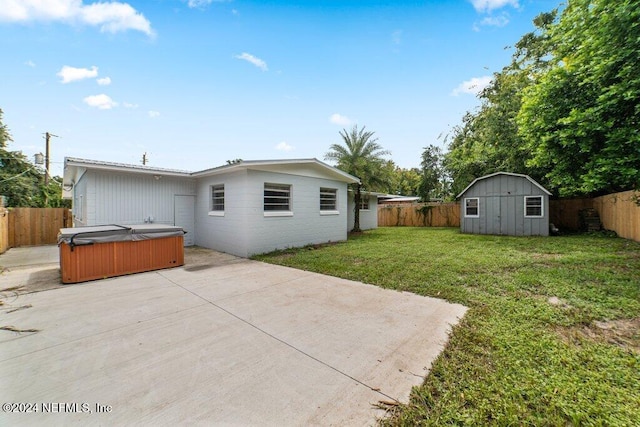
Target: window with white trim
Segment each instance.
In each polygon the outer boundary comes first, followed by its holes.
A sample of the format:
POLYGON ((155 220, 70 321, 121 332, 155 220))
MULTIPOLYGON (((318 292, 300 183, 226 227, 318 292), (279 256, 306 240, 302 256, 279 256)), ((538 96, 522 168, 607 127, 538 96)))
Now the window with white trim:
POLYGON ((225 198, 224 183, 219 185, 215 185, 211 186, 211 211, 225 211, 225 198))
POLYGON ((337 211, 337 189, 331 188, 320 188, 320 211, 337 211))
POLYGON ((291 211, 291 185, 283 184, 264 183, 264 212, 285 211, 291 211))
POLYGON ((465 215, 463 216, 468 217, 475 218, 479 217, 479 198, 464 198, 465 215))
POLYGON ((368 210, 370 209, 369 202, 369 196, 362 196, 361 194, 360 205, 359 209, 362 210, 368 210))
POLYGON ((544 212, 543 205, 543 196, 525 196, 524 201, 525 217, 539 218, 543 216, 544 212))

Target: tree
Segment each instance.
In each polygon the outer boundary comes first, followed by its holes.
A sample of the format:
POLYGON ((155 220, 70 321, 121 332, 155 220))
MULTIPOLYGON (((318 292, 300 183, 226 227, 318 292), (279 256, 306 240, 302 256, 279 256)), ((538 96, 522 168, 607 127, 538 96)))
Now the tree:
POLYGON ((516 44, 511 63, 499 72, 495 73, 491 82, 479 95, 482 104, 477 111, 465 114, 461 125, 454 128, 451 134, 444 139, 450 141, 449 150, 444 159, 443 165, 452 179, 452 189, 456 194, 477 177, 499 171, 503 171, 528 174, 537 179, 541 179, 544 175, 537 166, 528 164, 527 160, 532 157, 531 148, 521 137, 516 119, 521 108, 524 89, 535 83, 537 76, 544 73, 550 66, 549 54, 553 45, 547 31, 553 23, 556 16, 556 11, 538 15, 534 20, 535 30, 524 35, 516 44))
POLYGON ((444 198, 445 194, 444 188, 445 184, 444 170, 442 166, 442 151, 438 146, 430 145, 424 148, 421 163, 421 178, 418 193, 422 201, 426 202, 433 198, 444 198))
POLYGON ((640 62, 637 57, 640 50, 640 4, 635 0, 570 0, 557 23, 548 30, 554 45, 552 68, 524 92, 524 102, 518 117, 521 134, 534 154, 529 165, 544 169, 551 186, 562 196, 594 195, 631 189, 640 185, 640 81, 640 62))
POLYGON ((420 182, 420 172, 418 168, 412 168, 408 169, 399 167, 391 160, 386 160, 384 164, 382 172, 386 181, 377 190, 390 194, 410 196, 417 196, 420 182))
POLYGON ((61 179, 57 177, 52 178, 48 186, 43 186, 43 172, 30 163, 25 155, 18 151, 11 151, 7 150, 8 143, 13 140, 7 127, 3 122, 3 113, 0 108, 0 195, 6 197, 7 206, 20 207, 54 207, 69 206, 69 201, 63 201, 61 197, 61 179))
POLYGON ((360 182, 354 185, 354 200, 355 204, 354 213, 354 223, 353 232, 360 232, 360 218, 359 213, 362 199, 361 194, 363 189, 371 191, 377 187, 384 185, 384 177, 383 170, 385 162, 382 156, 389 155, 388 151, 383 149, 377 142, 377 138, 374 138, 374 132, 366 131, 366 126, 359 129, 355 124, 349 133, 344 129, 340 132, 344 145, 338 144, 332 144, 325 156, 325 160, 334 161, 339 169, 359 178, 360 182))

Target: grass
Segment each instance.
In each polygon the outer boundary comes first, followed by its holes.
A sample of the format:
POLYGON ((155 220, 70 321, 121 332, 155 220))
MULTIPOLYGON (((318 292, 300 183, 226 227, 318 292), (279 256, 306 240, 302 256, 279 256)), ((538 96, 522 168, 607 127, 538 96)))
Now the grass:
POLYGON ((332 275, 463 304, 470 308, 465 317, 453 330, 448 345, 435 362, 423 385, 414 389, 409 403, 398 407, 384 423, 390 425, 415 425, 622 426, 640 426, 640 243, 602 235, 578 235, 542 238, 465 235, 454 229, 414 228, 378 228, 337 244, 282 251, 255 257, 264 261, 332 275))

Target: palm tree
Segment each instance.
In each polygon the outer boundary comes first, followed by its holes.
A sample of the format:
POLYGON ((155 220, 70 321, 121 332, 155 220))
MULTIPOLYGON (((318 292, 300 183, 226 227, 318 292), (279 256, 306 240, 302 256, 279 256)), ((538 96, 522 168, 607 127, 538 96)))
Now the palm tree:
POLYGON ((361 202, 361 192, 363 188, 370 189, 385 182, 381 172, 385 161, 381 156, 389 155, 388 151, 383 149, 377 142, 377 138, 373 138, 374 132, 367 131, 364 126, 359 130, 355 124, 349 133, 344 129, 339 133, 345 145, 337 144, 332 144, 329 151, 325 156, 325 160, 334 161, 339 169, 359 178, 360 182, 355 185, 355 195, 354 226, 351 232, 360 232, 360 218, 359 214, 361 202))

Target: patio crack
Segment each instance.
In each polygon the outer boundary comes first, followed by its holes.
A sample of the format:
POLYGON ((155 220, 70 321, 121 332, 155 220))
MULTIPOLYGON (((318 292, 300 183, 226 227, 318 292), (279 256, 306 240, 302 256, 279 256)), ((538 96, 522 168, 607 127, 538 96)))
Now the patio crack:
POLYGON ((363 386, 378 394, 387 398, 393 402, 388 402, 386 403, 400 404, 399 400, 381 391, 379 387, 372 386, 360 380, 330 364, 308 353, 303 350, 248 321, 210 300, 178 283, 165 276, 160 272, 156 272, 161 276, 178 287, 233 317, 253 328, 265 335, 279 342, 310 359, 363 386))

